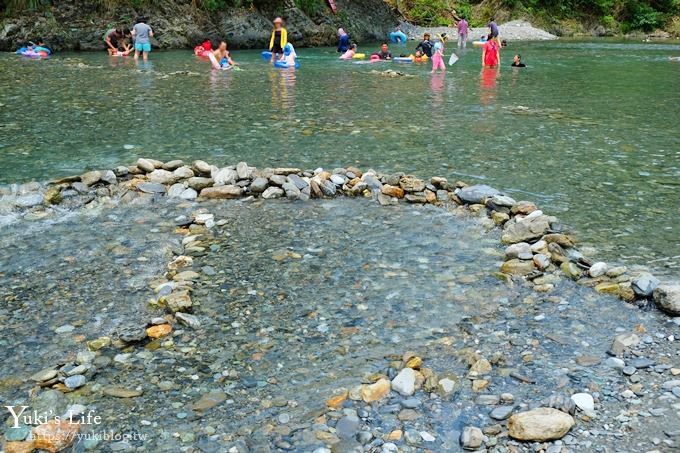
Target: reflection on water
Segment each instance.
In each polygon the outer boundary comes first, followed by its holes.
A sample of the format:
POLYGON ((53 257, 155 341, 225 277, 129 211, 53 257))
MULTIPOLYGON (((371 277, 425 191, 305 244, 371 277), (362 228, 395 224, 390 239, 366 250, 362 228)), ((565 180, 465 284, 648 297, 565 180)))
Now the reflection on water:
MULTIPOLYGON (((276 71, 261 60, 258 52, 235 51, 243 71, 212 71, 189 51, 153 52, 148 66, 128 58, 113 59, 102 53, 65 54, 46 61, 26 61, 11 55, 0 56, 0 154, 1 182, 41 179, 127 163, 140 156, 209 160, 218 164, 245 160, 259 167, 286 165, 329 168, 352 164, 384 171, 402 171, 426 176, 438 174, 454 179, 481 180, 513 192, 516 198, 530 198, 578 228, 581 240, 606 245, 605 256, 627 256, 634 263, 680 256, 680 245, 675 216, 680 155, 675 118, 680 114, 680 81, 677 63, 666 60, 669 54, 678 53, 680 46, 607 43, 510 43, 502 61, 519 52, 531 66, 518 72, 504 65, 499 72, 480 72, 480 49, 469 49, 444 76, 431 77, 429 65, 399 65, 397 69, 415 77, 391 78, 370 74, 370 70, 394 68, 392 63, 377 65, 338 61, 335 49, 300 49, 301 70, 276 71)), ((660 262, 677 268, 678 258, 660 262)))

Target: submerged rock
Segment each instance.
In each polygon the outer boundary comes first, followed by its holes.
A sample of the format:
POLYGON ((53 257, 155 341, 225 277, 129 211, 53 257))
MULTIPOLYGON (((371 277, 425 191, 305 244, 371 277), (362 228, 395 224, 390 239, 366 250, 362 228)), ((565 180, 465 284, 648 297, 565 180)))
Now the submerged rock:
POLYGON ((481 430, 477 427, 471 426, 464 427, 460 436, 460 443, 463 448, 467 450, 475 450, 480 448, 484 441, 484 435, 481 430))

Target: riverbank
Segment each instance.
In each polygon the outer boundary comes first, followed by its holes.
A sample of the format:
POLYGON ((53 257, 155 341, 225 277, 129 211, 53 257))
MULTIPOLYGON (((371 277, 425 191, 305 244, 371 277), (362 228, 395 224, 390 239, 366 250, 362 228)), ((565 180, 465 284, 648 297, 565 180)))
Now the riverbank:
MULTIPOLYGON (((543 262, 520 241, 503 250, 499 242, 515 242, 522 231, 536 250, 549 249, 545 258, 562 257, 561 248, 580 269, 586 263, 557 221, 541 213, 529 202, 517 202, 489 187, 346 167, 330 171, 289 168, 257 169, 244 163, 220 168, 206 163, 140 159, 133 164, 60 179, 46 185, 30 184, 3 189, 2 205, 14 218, 1 246, 18 252, 11 266, 0 268, 6 310, 0 342, 12 337, 15 365, 3 367, 0 394, 11 404, 26 404, 39 413, 73 414, 78 423, 40 422, 5 430, 5 451, 28 451, 38 445, 59 450, 75 440, 87 449, 117 450, 139 447, 170 451, 185 447, 240 452, 256 449, 322 451, 401 451, 512 448, 521 451, 574 449, 675 447, 679 433, 668 414, 677 409, 680 388, 676 341, 677 321, 656 310, 641 310, 571 281, 571 268, 552 262, 542 276, 498 275, 497 270, 515 269, 515 263, 543 262), (39 310, 42 335, 27 342, 25 326, 28 313, 39 310), (46 435, 57 430, 85 435, 82 439, 46 435), (36 245, 45 256, 37 268, 31 256, 36 245), (65 240, 70 231, 77 236, 77 244, 65 240)), ((627 287, 621 268, 608 267, 619 288, 627 287)))
MULTIPOLYGON (((529 22, 522 20, 514 20, 499 25, 499 36, 503 39, 510 41, 545 41, 558 39, 558 37, 544 30, 535 27, 529 22)), ((447 34, 450 40, 457 40, 457 29, 452 27, 420 27, 405 23, 401 23, 402 30, 408 35, 409 39, 417 40, 422 39, 423 33, 428 32, 438 35, 447 34)), ((488 28, 480 27, 476 28, 470 28, 468 35, 468 41, 478 41, 480 37, 488 35, 488 28)))
POLYGON ((337 43, 337 27, 343 27, 350 32, 353 39, 361 42, 382 40, 392 31, 398 19, 397 14, 381 0, 336 0, 338 14, 334 14, 325 2, 316 4, 313 9, 304 10, 292 3, 282 10, 267 4, 256 7, 223 7, 212 11, 195 6, 195 2, 163 0, 144 4, 137 8, 127 3, 118 4, 111 9, 77 1, 69 0, 58 3, 59 7, 52 7, 27 14, 5 17, 0 20, 0 51, 12 51, 41 36, 55 51, 76 50, 104 50, 103 36, 107 30, 115 26, 131 28, 136 17, 145 14, 154 30, 153 47, 163 49, 184 49, 191 48, 207 39, 215 41, 226 39, 232 49, 247 48, 268 48, 273 18, 280 15, 285 18, 290 40, 300 47, 331 45, 337 43))

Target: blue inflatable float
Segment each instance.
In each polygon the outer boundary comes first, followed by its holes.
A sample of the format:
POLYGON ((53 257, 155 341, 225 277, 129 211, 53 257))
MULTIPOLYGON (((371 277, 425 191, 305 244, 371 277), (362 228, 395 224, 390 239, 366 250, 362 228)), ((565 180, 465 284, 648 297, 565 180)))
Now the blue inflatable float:
POLYGON ((393 58, 394 63, 395 62, 404 63, 413 63, 413 60, 409 57, 397 57, 393 58))
POLYGON ((406 44, 407 40, 407 36, 401 31, 394 31, 389 34, 389 35, 391 42, 395 43, 406 44))
MULTIPOLYGON (((298 69, 300 67, 300 63, 297 58, 293 45, 288 42, 284 48, 284 56, 288 58, 292 54, 295 62, 292 64, 285 60, 278 60, 274 61, 274 67, 283 69, 292 68, 298 69)), ((266 51, 261 53, 262 58, 266 61, 270 61, 272 57, 272 52, 266 51)))
POLYGON ((31 48, 27 47, 23 47, 17 50, 15 54, 31 58, 45 58, 51 55, 52 52, 50 48, 39 46, 34 46, 31 48))

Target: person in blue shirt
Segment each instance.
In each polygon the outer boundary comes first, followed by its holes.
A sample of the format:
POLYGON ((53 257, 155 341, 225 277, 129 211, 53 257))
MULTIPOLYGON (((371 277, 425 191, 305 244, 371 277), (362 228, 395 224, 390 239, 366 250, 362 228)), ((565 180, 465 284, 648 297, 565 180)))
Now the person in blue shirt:
POLYGON ((499 30, 497 25, 493 17, 491 17, 489 22, 487 26, 489 27, 491 37, 496 38, 499 34, 499 30))
POLYGON ((347 51, 350 47, 350 37, 346 31, 342 28, 338 28, 338 35, 339 39, 337 51, 343 53, 347 51))

